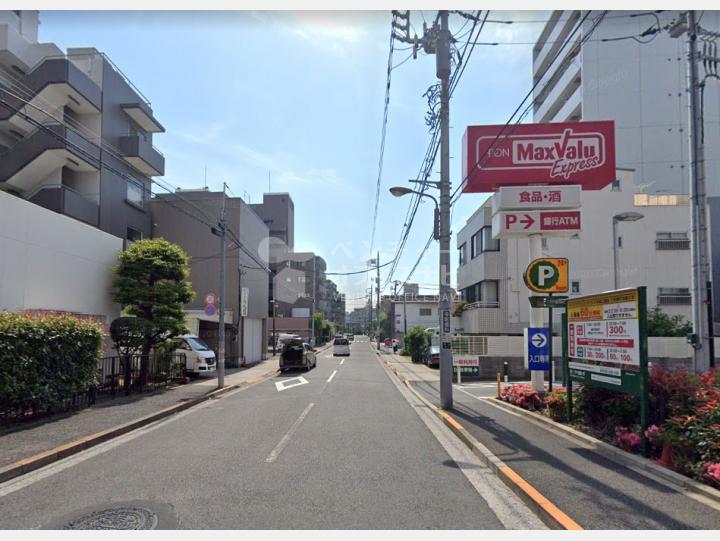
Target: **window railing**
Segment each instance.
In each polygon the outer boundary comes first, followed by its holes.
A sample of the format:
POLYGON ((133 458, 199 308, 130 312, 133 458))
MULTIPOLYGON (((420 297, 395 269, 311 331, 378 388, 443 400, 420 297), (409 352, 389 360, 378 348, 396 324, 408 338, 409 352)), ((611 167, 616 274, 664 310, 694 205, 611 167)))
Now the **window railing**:
POLYGON ((691 305, 691 296, 688 292, 687 294, 658 294, 657 299, 657 304, 665 306, 678 305, 691 305))
POLYGON ((690 250, 690 239, 656 239, 655 244, 657 250, 690 250))

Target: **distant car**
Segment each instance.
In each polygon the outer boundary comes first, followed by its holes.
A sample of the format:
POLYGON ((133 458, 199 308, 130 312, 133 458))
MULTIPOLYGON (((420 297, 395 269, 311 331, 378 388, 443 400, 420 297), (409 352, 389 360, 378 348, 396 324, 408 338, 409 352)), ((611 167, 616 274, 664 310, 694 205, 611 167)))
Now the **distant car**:
POLYGON ((349 342, 353 342, 354 340, 354 335, 351 333, 347 333, 346 332, 345 337, 349 342))
POLYGON ((349 342, 347 338, 339 338, 334 339, 333 346, 333 356, 341 355, 348 356, 350 355, 350 349, 349 342))
POLYGON ((281 371, 296 368, 309 370, 317 365, 317 361, 314 348, 300 339, 288 339, 283 345, 279 360, 279 367, 281 371))
POLYGON ((430 346, 429 350, 425 358, 425 363, 429 367, 439 367, 440 359, 440 350, 439 346, 430 346))

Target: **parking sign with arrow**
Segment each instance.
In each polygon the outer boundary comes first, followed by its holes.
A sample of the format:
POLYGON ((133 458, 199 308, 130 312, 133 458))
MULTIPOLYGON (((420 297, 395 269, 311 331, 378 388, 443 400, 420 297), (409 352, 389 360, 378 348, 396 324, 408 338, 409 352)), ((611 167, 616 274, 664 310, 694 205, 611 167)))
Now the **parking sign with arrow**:
POLYGON ((527 338, 528 366, 529 370, 540 371, 545 371, 550 369, 550 347, 550 334, 548 328, 531 328, 527 328, 527 338))

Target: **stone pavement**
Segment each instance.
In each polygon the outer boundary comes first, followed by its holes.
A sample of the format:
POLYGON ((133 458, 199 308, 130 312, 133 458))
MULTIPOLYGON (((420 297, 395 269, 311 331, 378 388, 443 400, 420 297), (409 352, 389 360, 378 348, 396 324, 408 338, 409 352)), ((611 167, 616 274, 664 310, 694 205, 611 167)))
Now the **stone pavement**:
MULTIPOLYGON (((171 386, 164 390, 126 396, 120 394, 114 399, 101 399, 94 406, 77 411, 60 414, 54 416, 0 429, 0 468, 22 459, 67 443, 88 435, 93 434, 153 413, 168 407, 203 396, 217 388, 217 377, 201 376, 188 384, 171 386)), ((278 365, 277 357, 272 357, 246 368, 226 369, 225 386, 243 385, 275 372, 278 365)))

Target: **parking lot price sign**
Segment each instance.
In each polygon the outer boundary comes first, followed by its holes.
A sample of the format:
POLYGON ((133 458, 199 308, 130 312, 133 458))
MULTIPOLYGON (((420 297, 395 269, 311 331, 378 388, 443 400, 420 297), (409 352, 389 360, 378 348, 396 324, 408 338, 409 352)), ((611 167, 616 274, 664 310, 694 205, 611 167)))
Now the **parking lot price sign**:
POLYGON ((463 375, 474 376, 479 376, 479 367, 480 361, 478 355, 457 354, 453 354, 453 373, 456 374, 459 370, 463 375))
POLYGON ((640 288, 615 291, 601 294, 568 299, 567 304, 567 325, 568 371, 571 381, 616 390, 639 396, 642 392, 641 380, 642 372, 647 370, 646 357, 647 353, 646 338, 641 327, 645 312, 644 290, 640 288))

